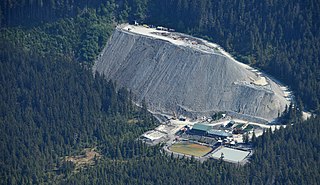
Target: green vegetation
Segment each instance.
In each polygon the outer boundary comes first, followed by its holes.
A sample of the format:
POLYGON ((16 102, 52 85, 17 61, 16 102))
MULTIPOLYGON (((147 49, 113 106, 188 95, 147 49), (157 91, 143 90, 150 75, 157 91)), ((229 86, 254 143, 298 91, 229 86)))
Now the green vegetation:
POLYGON ((21 27, 5 28, 1 29, 0 42, 5 45, 10 43, 16 47, 22 47, 25 51, 37 53, 41 56, 53 58, 54 57, 65 57, 70 59, 68 60, 73 60, 91 65, 95 58, 104 46, 114 27, 112 20, 107 12, 100 11, 96 11, 92 9, 89 9, 72 18, 61 19, 55 22, 41 25, 30 28, 19 28, 21 27))
POLYGON ((67 1, 62 0, 42 1, 30 1, 2 0, 0 4, 0 133, 0 184, 238 184, 318 184, 320 175, 319 165, 320 161, 319 154, 320 121, 318 117, 302 122, 299 118, 299 112, 304 106, 319 112, 320 89, 319 78, 319 21, 320 4, 314 0, 247 2, 240 0, 231 1, 191 0, 129 0, 117 1, 113 0, 67 1), (272 134, 270 130, 266 131, 262 137, 254 138, 253 144, 256 148, 250 163, 244 167, 217 161, 208 161, 201 164, 191 159, 176 159, 161 155, 159 146, 149 147, 135 140, 143 132, 155 126, 154 118, 147 112, 146 106, 139 108, 131 103, 132 97, 131 93, 124 89, 118 89, 116 83, 107 81, 101 76, 91 74, 90 66, 106 42, 116 22, 129 21, 133 20, 143 21, 170 27, 215 41, 230 51, 234 52, 239 59, 256 66, 278 77, 292 88, 297 96, 296 108, 289 106, 285 112, 285 118, 294 124, 276 131, 272 134), (60 159, 66 156, 76 156, 86 148, 95 148, 102 155, 101 159, 95 161, 95 166, 72 173, 76 166, 71 162, 64 162, 60 159))
POLYGON ((299 123, 294 126, 278 130, 273 135, 269 130, 261 137, 257 138, 255 143, 256 147, 255 153, 250 163, 244 166, 239 166, 236 164, 223 163, 213 160, 208 160, 202 164, 191 159, 176 159, 161 155, 157 152, 151 156, 129 160, 125 162, 117 161, 105 161, 94 167, 70 177, 65 184, 77 184, 80 182, 86 182, 89 178, 91 184, 103 184, 108 181, 108 184, 199 184, 318 184, 319 176, 319 147, 318 139, 320 131, 319 123, 319 119, 307 121, 303 123, 299 123), (99 177, 94 176, 99 173, 99 177))
POLYGON ((198 157, 199 157, 203 156, 213 150, 212 149, 212 148, 193 143, 177 143, 173 145, 170 148, 171 151, 184 154, 193 156, 198 157))
POLYGON ((150 3, 151 8, 147 21, 153 23, 175 28, 177 30, 185 32, 211 40, 220 44, 228 51, 233 53, 240 61, 248 63, 261 69, 281 80, 293 90, 299 102, 303 101, 303 105, 298 103, 300 109, 304 107, 318 111, 320 110, 320 75, 319 71, 320 65, 320 36, 319 32, 320 22, 320 4, 317 0, 271 1, 262 1, 246 2, 242 0, 181 0, 177 1, 167 0, 155 0, 150 3))
POLYGON ((50 182, 55 176, 54 169, 58 168, 58 173, 64 173, 60 158, 88 147, 97 147, 105 158, 131 158, 145 153, 147 149, 135 140, 139 135, 154 126, 153 117, 144 110, 136 107, 131 102, 132 97, 129 92, 124 89, 116 90, 116 84, 106 81, 98 75, 93 76, 91 70, 87 70, 76 63, 64 58, 54 60, 36 55, 8 45, 0 49, 1 66, 0 64, 1 74, 0 128, 3 133, 1 137, 1 151, 0 184, 22 184, 50 182), (127 122, 132 119, 139 120, 135 125, 127 122))
MULTIPOLYGON (((308 108, 316 112, 320 110, 320 80, 319 65, 320 37, 319 30, 320 24, 319 19, 320 5, 316 0, 274 1, 265 1, 245 2, 241 0, 232 1, 208 0, 181 0, 177 1, 167 0, 130 0, 118 1, 112 0, 70 1, 56 0, 48 2, 40 1, 13 1, 5 0, 0 2, 0 23, 1 27, 20 26, 28 27, 37 32, 22 33, 23 37, 13 38, 22 43, 26 36, 39 37, 49 30, 59 37, 49 40, 43 39, 39 42, 46 47, 54 44, 55 50, 61 50, 80 61, 92 62, 110 32, 109 27, 110 23, 136 21, 171 27, 179 31, 195 35, 219 43, 241 61, 259 68, 276 77, 286 84, 294 91, 297 98, 299 109, 308 108), (43 30, 35 25, 43 26, 43 23, 52 23, 57 26, 43 30), (71 35, 68 40, 65 34, 71 35), (71 46, 71 42, 76 42, 71 46)), ((13 37, 20 35, 9 29, 14 32, 13 37)), ((45 51, 53 51, 51 47, 45 51)))

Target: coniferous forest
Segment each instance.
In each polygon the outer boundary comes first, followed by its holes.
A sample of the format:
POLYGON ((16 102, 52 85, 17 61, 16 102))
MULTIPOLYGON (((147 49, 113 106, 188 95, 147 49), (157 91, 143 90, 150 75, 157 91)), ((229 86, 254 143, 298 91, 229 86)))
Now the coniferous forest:
POLYGON ((108 81, 98 74, 92 74, 91 65, 105 44, 117 23, 136 21, 171 27, 177 30, 216 42, 234 55, 240 61, 259 68, 285 83, 293 90, 298 108, 310 110, 316 115, 320 109, 320 73, 319 69, 320 43, 320 3, 315 0, 303 0, 282 1, 272 0, 247 2, 242 0, 227 1, 215 0, 103 0, 82 1, 45 0, 33 1, 2 0, 0 4, 0 132, 0 184, 318 184, 320 177, 320 125, 318 115, 304 122, 292 114, 287 119, 291 124, 274 132, 267 130, 262 137, 254 138, 255 151, 249 163, 244 166, 217 161, 209 161, 200 163, 193 159, 179 159, 162 155, 160 146, 148 147, 135 139, 145 131, 155 127, 158 123, 147 111, 147 106, 138 107, 132 103, 133 96, 129 90, 117 88, 116 82, 108 81), (80 154, 84 148, 95 148, 103 157, 94 160, 94 165, 76 170, 74 165, 63 160, 67 156, 75 156, 80 154))

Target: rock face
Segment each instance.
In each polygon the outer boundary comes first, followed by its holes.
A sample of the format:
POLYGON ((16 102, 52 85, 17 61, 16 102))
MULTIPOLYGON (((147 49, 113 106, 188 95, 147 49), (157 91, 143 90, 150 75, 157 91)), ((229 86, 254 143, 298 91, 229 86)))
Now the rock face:
POLYGON ((117 27, 99 58, 95 63, 93 67, 94 72, 103 73, 107 79, 115 80, 118 85, 129 89, 135 94, 137 103, 140 103, 145 98, 150 110, 157 112, 165 112, 170 113, 182 109, 197 116, 208 115, 215 111, 226 111, 244 114, 265 119, 270 121, 283 111, 288 103, 279 85, 267 78, 268 85, 262 86, 256 85, 251 81, 259 79, 259 75, 247 69, 242 65, 221 54, 208 53, 189 47, 176 45, 171 42, 127 31, 117 27))

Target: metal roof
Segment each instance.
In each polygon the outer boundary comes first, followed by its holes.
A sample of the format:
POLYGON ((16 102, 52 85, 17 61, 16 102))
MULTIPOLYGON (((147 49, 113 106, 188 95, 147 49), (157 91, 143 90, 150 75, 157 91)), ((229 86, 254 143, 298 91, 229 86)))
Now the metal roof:
POLYGON ((192 128, 192 130, 198 130, 207 132, 208 130, 212 129, 212 126, 209 125, 204 123, 195 123, 192 128))
POLYGON ((220 158, 222 153, 223 153, 224 157, 223 159, 227 161, 234 162, 240 162, 246 158, 250 153, 249 151, 244 151, 230 148, 224 147, 216 151, 212 154, 212 157, 218 159, 220 158))
POLYGON ((224 131, 222 130, 211 129, 206 132, 209 134, 223 137, 228 137, 232 136, 232 134, 224 131))

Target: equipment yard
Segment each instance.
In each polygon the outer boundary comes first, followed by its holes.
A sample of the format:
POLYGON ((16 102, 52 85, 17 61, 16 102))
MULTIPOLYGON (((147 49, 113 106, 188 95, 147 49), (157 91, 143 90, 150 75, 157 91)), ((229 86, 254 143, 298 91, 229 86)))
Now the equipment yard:
POLYGON ((174 117, 169 118, 170 116, 163 114, 162 116, 166 117, 167 120, 164 124, 160 125, 153 130, 147 132, 140 137, 141 140, 150 145, 155 145, 160 143, 164 144, 163 148, 166 154, 176 157, 185 157, 189 158, 194 157, 201 162, 209 159, 222 160, 233 163, 245 164, 253 152, 253 148, 249 143, 254 134, 257 137, 261 135, 265 129, 270 129, 273 131, 280 128, 283 125, 270 125, 261 123, 251 122, 224 115, 223 117, 215 121, 205 118, 194 120, 187 119, 180 120, 174 117))

